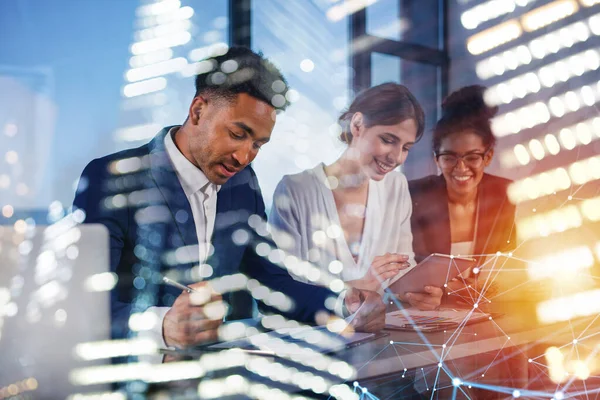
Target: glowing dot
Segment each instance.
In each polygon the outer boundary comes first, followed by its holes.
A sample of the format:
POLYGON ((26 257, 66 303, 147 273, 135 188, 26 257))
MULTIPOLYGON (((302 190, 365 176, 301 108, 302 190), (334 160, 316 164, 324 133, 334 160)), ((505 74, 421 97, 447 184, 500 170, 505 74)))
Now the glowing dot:
POLYGON ((320 230, 318 230, 314 232, 312 236, 313 241, 316 245, 320 246, 324 245, 327 240, 327 236, 326 233, 320 230))
POLYGON ((368 391, 368 389, 366 388, 362 388, 362 392, 365 393, 369 392, 368 391))
POLYGON ((212 74, 211 73, 210 78, 211 82, 216 85, 220 85, 224 83, 227 79, 227 77, 224 73, 220 72, 216 72, 212 74))
POLYGON ((243 245, 247 244, 249 242, 250 236, 248 232, 244 229, 238 229, 232 234, 232 238, 235 244, 240 246, 243 245))
POLYGON ((356 380, 353 384, 354 387, 358 387, 359 385, 359 384, 356 380))
POLYGON ((272 98, 271 101, 272 105, 279 108, 284 106, 286 101, 285 97, 283 95, 279 94, 275 94, 272 98))
POLYGON ((337 225, 335 224, 333 224, 329 226, 326 231, 328 237, 334 239, 335 239, 341 236, 343 233, 342 229, 337 225))
POLYGON ((14 164, 18 162, 18 154, 14 151, 10 150, 12 151, 8 151, 5 155, 5 159, 8 164, 14 164))
POLYGON ((146 286, 146 282, 145 279, 139 276, 133 280, 133 285, 136 289, 141 290, 146 286))
POLYGON ((573 342, 573 344, 577 344, 578 340, 576 339, 574 339, 573 342))
POLYGON ((339 274, 343 269, 343 265, 339 260, 335 260, 330 263, 328 268, 331 273, 335 274, 339 274))
POLYGON ((19 393, 19 389, 17 385, 13 384, 12 384, 8 386, 7 390, 10 395, 16 395, 19 393))
POLYGON ((445 348, 446 348, 446 344, 443 344, 442 347, 445 348))
POLYGON ((301 70, 305 72, 309 72, 313 71, 315 66, 313 61, 309 59, 305 59, 301 61, 300 66, 301 70))
POLYGON ((67 317, 67 312, 63 309, 58 309, 55 313, 55 320, 60 323, 64 323, 66 321, 67 317))
POLYGON ((71 260, 75 260, 78 256, 79 255, 79 251, 77 246, 72 245, 67 248, 66 253, 67 258, 71 260))
POLYGON ((26 232, 27 228, 27 224, 24 220, 20 219, 16 221, 15 222, 13 226, 13 227, 16 232, 20 234, 24 234, 26 232))
POLYGON ((514 390, 512 394, 513 397, 515 398, 519 398, 520 396, 521 395, 519 390, 514 390))
POLYGON ((341 292, 345 287, 344 283, 342 280, 338 279, 334 279, 330 284, 329 287, 331 290, 337 293, 341 292))
POLYGON ((454 378, 452 381, 453 386, 457 387, 461 385, 462 382, 461 381, 459 378, 454 378))
POLYGON ((293 89, 291 89, 286 92, 286 96, 285 96, 288 101, 292 103, 298 101, 300 97, 299 93, 295 90, 293 89))
POLYGON ((271 246, 270 248, 269 244, 262 242, 263 243, 259 243, 256 247, 256 254, 262 257, 266 257, 270 252, 271 250, 271 246))
POLYGON ((223 72, 228 74, 233 72, 237 70, 238 68, 238 63, 234 60, 225 60, 221 65, 221 69, 223 72))
POLYGON ((481 270, 477 267, 476 267, 474 268, 473 269, 473 274, 478 274, 480 271, 481 270))
POLYGON ((442 363, 438 363, 438 367, 441 368, 442 367, 442 363))
POLYGON ((561 392, 556 392, 554 396, 556 400, 560 400, 564 399, 564 394, 561 392))
POLYGON ((9 304, 4 305, 4 315, 10 317, 12 317, 16 315, 18 311, 18 307, 16 303, 12 302, 8 303, 9 304))
POLYGON ((277 80, 272 83, 272 90, 275 92, 280 93, 284 91, 286 87, 286 86, 284 82, 280 80, 277 80))
POLYGON ((573 198, 570 194, 568 197, 568 200, 572 200, 573 198))
POLYGON ((390 341, 390 344, 394 344, 394 342, 392 341, 390 341))
POLYGON ((34 378, 28 378, 26 382, 27 387, 31 390, 36 390, 38 387, 38 383, 36 379, 34 378))
POLYGON ((528 358, 528 362, 531 363, 534 361, 530 358, 529 360, 528 358))
POLYGON ((13 216, 14 212, 14 208, 10 205, 5 205, 2 209, 2 213, 5 218, 9 218, 13 216))
POLYGON ((474 306, 474 308, 478 308, 478 303, 475 303, 474 306))

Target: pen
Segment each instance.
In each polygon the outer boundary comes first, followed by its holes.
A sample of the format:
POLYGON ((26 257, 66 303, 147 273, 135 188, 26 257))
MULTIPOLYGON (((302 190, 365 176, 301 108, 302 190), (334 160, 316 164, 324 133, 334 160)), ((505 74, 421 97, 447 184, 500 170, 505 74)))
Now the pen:
POLYGON ((166 277, 163 277, 162 279, 165 284, 178 288, 189 293, 195 292, 195 290, 194 289, 179 283, 166 277))

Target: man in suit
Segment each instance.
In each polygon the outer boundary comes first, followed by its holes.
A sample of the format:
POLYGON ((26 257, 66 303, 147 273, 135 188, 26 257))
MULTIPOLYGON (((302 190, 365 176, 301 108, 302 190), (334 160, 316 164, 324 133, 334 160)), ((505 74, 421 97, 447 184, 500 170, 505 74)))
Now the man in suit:
MULTIPOLYGON (((87 165, 80 180, 73 206, 86 213, 85 223, 103 223, 110 232, 111 269, 120 279, 111 294, 112 337, 128 337, 139 316, 152 312, 155 322, 153 330, 165 346, 183 348, 215 339, 222 317, 207 305, 211 296, 199 301, 197 296, 161 284, 163 275, 187 284, 204 279, 245 290, 229 293, 226 287, 219 288, 229 306, 228 319, 251 316, 251 303, 245 289, 261 290, 254 292, 268 311, 305 322, 325 321, 336 309, 338 314, 356 313, 352 323, 356 330, 376 331, 384 327, 384 304, 376 293, 351 289, 338 293, 321 286, 300 283, 291 278, 283 263, 276 264, 268 260, 278 253, 265 228, 265 208, 256 176, 250 165, 262 146, 269 141, 278 110, 286 107, 286 80, 270 62, 246 48, 232 47, 224 54, 206 60, 202 65, 206 71, 196 77, 196 92, 182 126, 166 127, 147 144, 94 160, 87 165)), ((206 281, 190 284, 199 291, 207 289, 206 281)), ((218 300, 220 295, 212 290, 212 300, 218 300)))

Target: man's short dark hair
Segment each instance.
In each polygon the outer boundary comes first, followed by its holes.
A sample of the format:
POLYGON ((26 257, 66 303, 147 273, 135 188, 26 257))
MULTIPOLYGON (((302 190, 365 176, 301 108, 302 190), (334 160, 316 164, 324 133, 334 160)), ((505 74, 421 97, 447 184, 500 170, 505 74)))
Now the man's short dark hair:
POLYGON ((270 61, 263 57, 262 53, 256 53, 246 47, 236 46, 229 48, 226 53, 207 59, 202 62, 206 71, 198 74, 195 80, 196 96, 202 95, 215 97, 232 101, 238 94, 245 93, 278 109, 284 110, 289 104, 286 95, 288 88, 287 83, 281 72, 270 61))

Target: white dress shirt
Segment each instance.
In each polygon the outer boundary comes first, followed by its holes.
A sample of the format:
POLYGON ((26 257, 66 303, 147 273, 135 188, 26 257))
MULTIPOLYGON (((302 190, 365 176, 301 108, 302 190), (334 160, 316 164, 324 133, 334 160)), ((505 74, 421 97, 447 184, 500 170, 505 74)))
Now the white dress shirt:
MULTIPOLYGON (((173 127, 165 137, 164 143, 166 151, 170 159, 179 181, 190 204, 198 238, 198 265, 204 264, 212 251, 211 239, 213 234, 216 214, 217 193, 220 189, 219 185, 212 184, 201 170, 191 163, 177 148, 172 136, 180 127, 173 127)), ((167 348, 162 332, 163 320, 170 307, 151 307, 146 311, 156 314, 157 322, 153 330, 144 332, 139 335, 154 340, 160 348, 167 348)), ((162 355, 145 357, 140 357, 141 360, 153 363, 161 363, 162 355)))
POLYGON ((173 127, 165 137, 165 147, 180 183, 190 204, 198 238, 199 248, 199 263, 203 264, 209 256, 210 248, 212 248, 211 239, 214 228, 216 213, 217 193, 220 189, 219 185, 212 184, 201 170, 190 162, 179 150, 174 143, 172 136, 179 127, 173 127))

